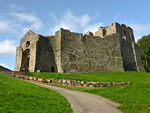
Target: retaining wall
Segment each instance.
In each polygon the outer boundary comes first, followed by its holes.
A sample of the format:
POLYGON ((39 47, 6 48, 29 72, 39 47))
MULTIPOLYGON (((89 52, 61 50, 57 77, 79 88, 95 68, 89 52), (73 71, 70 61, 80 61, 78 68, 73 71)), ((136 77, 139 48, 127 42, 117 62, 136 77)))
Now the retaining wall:
POLYGON ((50 84, 54 84, 66 86, 70 86, 81 87, 101 87, 110 86, 114 86, 127 85, 132 83, 130 82, 101 82, 85 81, 72 80, 64 79, 60 79, 52 78, 48 79, 37 77, 26 76, 18 75, 12 75, 12 76, 22 79, 26 80, 30 80, 38 82, 50 84))

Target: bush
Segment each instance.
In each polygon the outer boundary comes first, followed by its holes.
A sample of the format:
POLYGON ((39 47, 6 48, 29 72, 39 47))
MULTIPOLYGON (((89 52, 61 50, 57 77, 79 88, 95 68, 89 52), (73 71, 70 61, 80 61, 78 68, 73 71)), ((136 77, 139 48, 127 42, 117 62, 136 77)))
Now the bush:
POLYGON ((143 64, 144 68, 146 72, 150 72, 150 64, 145 65, 147 64, 143 64))

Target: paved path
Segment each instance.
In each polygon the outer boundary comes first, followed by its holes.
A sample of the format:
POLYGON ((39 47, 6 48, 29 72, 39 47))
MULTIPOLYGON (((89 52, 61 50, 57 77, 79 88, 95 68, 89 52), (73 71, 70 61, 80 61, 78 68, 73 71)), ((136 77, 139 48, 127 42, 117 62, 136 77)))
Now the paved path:
POLYGON ((74 113, 123 113, 116 108, 117 107, 120 105, 116 103, 104 98, 97 95, 91 94, 84 92, 75 91, 71 90, 58 87, 54 86, 47 85, 38 83, 32 82, 33 83, 56 91, 63 95, 68 101, 71 105, 71 109, 72 108, 74 113))

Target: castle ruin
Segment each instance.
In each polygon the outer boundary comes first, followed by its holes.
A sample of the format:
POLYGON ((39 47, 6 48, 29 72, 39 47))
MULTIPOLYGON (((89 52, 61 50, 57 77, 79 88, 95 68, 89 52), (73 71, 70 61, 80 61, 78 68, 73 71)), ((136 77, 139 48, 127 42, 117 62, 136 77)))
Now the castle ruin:
POLYGON ((114 23, 106 27, 99 27, 99 31, 96 31, 94 35, 90 31, 84 34, 71 32, 68 30, 62 28, 57 31, 54 36, 43 36, 39 34, 36 34, 30 30, 26 33, 24 37, 21 39, 20 44, 17 48, 16 53, 16 58, 15 71, 27 71, 34 72, 38 71, 45 72, 60 72, 73 73, 96 72, 106 72, 129 71, 144 71, 141 61, 140 52, 138 47, 136 43, 135 43, 133 31, 131 28, 126 26, 125 24, 114 23))

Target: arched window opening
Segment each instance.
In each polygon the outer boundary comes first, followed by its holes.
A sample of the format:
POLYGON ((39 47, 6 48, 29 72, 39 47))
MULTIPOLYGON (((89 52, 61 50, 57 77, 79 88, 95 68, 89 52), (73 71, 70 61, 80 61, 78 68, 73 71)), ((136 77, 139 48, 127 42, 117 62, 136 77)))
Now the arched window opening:
POLYGON ((21 71, 29 71, 29 67, 30 59, 30 51, 31 50, 27 49, 22 53, 22 66, 21 71))
POLYGON ((103 38, 106 34, 106 29, 103 29, 103 38))
POLYGON ((54 66, 51 67, 51 72, 55 72, 54 66))
POLYGON ((27 41, 26 43, 26 47, 29 47, 30 45, 30 41, 27 41))
POLYGON ((127 34, 125 30, 123 30, 123 40, 126 41, 127 39, 127 34))

